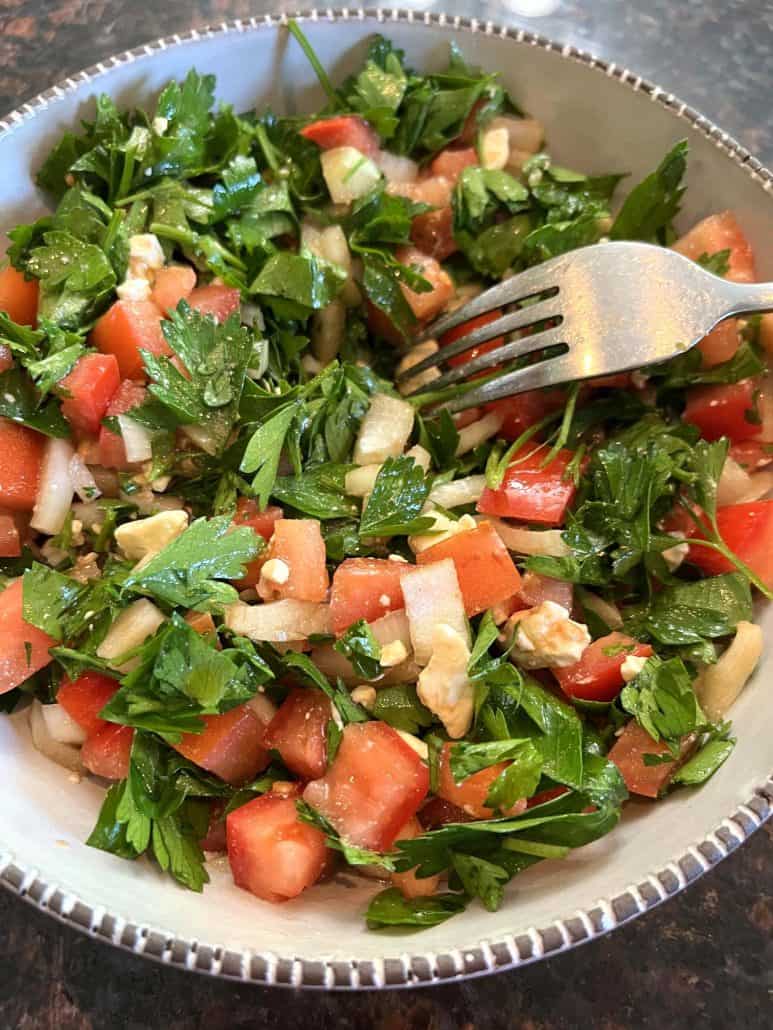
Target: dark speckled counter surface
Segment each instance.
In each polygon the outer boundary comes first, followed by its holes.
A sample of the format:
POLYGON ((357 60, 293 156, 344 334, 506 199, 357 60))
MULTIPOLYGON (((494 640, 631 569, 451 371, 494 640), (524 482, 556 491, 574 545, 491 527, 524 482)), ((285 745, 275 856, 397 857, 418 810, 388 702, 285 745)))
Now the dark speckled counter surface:
MULTIPOLYGON (((652 1027, 661 1030, 685 1027, 756 1030, 773 1026, 773 824, 766 825, 739 850, 681 895, 604 939, 544 963, 491 978, 418 991, 345 995, 297 994, 219 982, 162 968, 66 929, 8 893, 0 892, 0 1030, 141 1030, 145 1028, 223 1030, 304 1025, 305 1030, 367 1027, 376 1030, 467 1030, 652 1027)), ((773 3, 769 0, 589 0, 582 1, 516 0, 507 3, 447 2, 411 5, 416 9, 446 10, 521 25, 622 63, 673 92, 709 116, 769 164, 773 163, 772 87, 773 3)), ((128 0, 57 0, 51 3, 0 0, 0 111, 5 112, 65 76, 106 57, 160 35, 287 6, 236 0, 169 0, 147 5, 128 0)))

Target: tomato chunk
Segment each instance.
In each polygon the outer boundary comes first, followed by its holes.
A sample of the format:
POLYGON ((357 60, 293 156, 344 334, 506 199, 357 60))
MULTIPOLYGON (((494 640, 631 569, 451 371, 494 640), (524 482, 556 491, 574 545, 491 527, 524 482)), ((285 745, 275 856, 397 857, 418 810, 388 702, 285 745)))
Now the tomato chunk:
POLYGON ((0 374, 14 366, 14 360, 10 348, 4 344, 0 344, 0 374))
POLYGON ((418 215, 413 218, 411 228, 411 240, 420 251, 440 261, 444 261, 458 250, 453 233, 453 214, 452 209, 448 204, 435 210, 418 215))
POLYGON ((328 819, 343 838, 355 845, 378 851, 389 849, 404 824, 416 813, 429 788, 429 773, 426 765, 393 728, 382 722, 373 721, 366 723, 351 723, 345 727, 336 757, 324 776, 308 784, 303 795, 306 801, 328 819))
POLYGON ((519 592, 519 598, 526 607, 535 607, 548 600, 560 605, 571 612, 573 604, 573 587, 571 583, 555 579, 531 572, 526 572, 523 576, 519 592))
POLYGON ((329 579, 326 566, 326 553, 325 544, 321 534, 319 521, 314 519, 278 519, 274 525, 274 532, 265 555, 265 560, 278 559, 287 567, 288 574, 286 580, 260 578, 257 591, 264 600, 292 598, 303 601, 318 602, 325 600, 329 584, 329 579))
POLYGON ((96 671, 87 671, 74 681, 64 678, 58 689, 56 700, 90 737, 112 724, 98 715, 120 687, 117 680, 96 671))
POLYGON ((45 437, 34 431, 9 420, 0 418, 0 499, 4 508, 13 511, 31 511, 34 506, 39 486, 45 442, 45 437))
POLYGON ((725 435, 735 443, 759 436, 760 426, 756 410, 755 395, 758 385, 754 379, 747 379, 736 383, 693 387, 688 393, 687 404, 683 415, 684 420, 698 427, 704 439, 714 441, 725 435))
POLYGON ((683 255, 696 261, 704 255, 711 256, 723 250, 729 250, 727 279, 736 282, 756 282, 756 272, 753 251, 734 214, 729 210, 707 217, 698 223, 674 244, 673 248, 683 255))
POLYGON ((4 312, 15 322, 22 325, 35 326, 37 317, 39 294, 39 283, 37 279, 26 279, 22 273, 9 265, 0 270, 0 311, 4 312))
MULTIPOLYGON (((127 458, 123 437, 102 425, 99 431, 98 445, 99 463, 106 468, 113 468, 119 470, 130 470, 135 467, 127 458)), ((106 412, 106 416, 113 416, 127 413, 144 401, 147 391, 143 384, 132 380, 123 380, 108 406, 106 412)))
POLYGON ((81 758, 84 765, 93 774, 112 780, 122 780, 128 776, 134 728, 111 723, 107 723, 105 727, 86 740, 81 751, 81 758))
POLYGON ((80 358, 71 371, 60 382, 59 386, 66 395, 60 408, 74 430, 81 433, 95 435, 99 433, 102 419, 105 415, 110 402, 120 387, 120 374, 117 358, 112 354, 87 354, 80 358))
POLYGON ((532 448, 528 445, 517 453, 505 474, 502 484, 497 490, 485 489, 476 507, 479 512, 555 526, 561 525, 576 493, 576 488, 571 477, 565 477, 567 467, 575 455, 570 451, 562 448, 546 468, 540 467, 549 450, 545 447, 532 448))
POLYGON ((53 638, 23 619, 23 581, 19 578, 6 587, 0 594, 0 694, 19 685, 32 675, 49 664, 52 660, 48 650, 57 643, 53 638))
POLYGON ((327 767, 327 744, 326 740, 327 726, 332 714, 330 701, 321 691, 311 688, 293 688, 268 726, 265 735, 265 746, 278 750, 285 765, 298 776, 306 780, 318 779, 323 776, 327 767))
POLYGON ((0 515, 0 558, 17 557, 21 555, 21 543, 18 528, 14 519, 11 515, 0 515))
MULTIPOLYGON (((255 500, 244 498, 239 498, 233 521, 234 525, 247 526, 251 528, 268 543, 274 533, 274 525, 278 520, 283 518, 283 510, 277 506, 268 506, 265 510, 261 510, 255 500)), ((247 564, 245 576, 236 583, 240 590, 257 586, 262 568, 266 560, 266 554, 264 552, 247 564)))
POLYGON ((176 309, 180 301, 189 297, 196 285, 196 271, 189 265, 170 265, 159 269, 156 273, 151 298, 161 312, 166 312, 176 309))
POLYGON ((446 306, 454 294, 454 287, 451 278, 434 258, 424 254, 415 247, 402 247, 397 250, 396 255, 398 261, 414 269, 432 286, 429 292, 417 293, 401 283, 401 288, 414 315, 420 321, 427 321, 439 314, 446 306))
MULTIPOLYGON (((608 754, 608 758, 617 766, 630 793, 656 799, 666 787, 680 761, 671 761, 653 765, 645 765, 644 755, 664 755, 670 750, 664 741, 655 742, 649 735, 634 719, 627 724, 608 754)), ((685 743, 682 751, 687 749, 685 743)))
MULTIPOLYGON (((448 742, 442 746, 439 762, 439 778, 437 795, 441 798, 462 810, 466 816, 478 819, 486 819, 495 815, 495 811, 484 804, 493 783, 510 763, 506 761, 500 762, 474 773, 458 783, 454 780, 450 764, 453 742, 448 742)), ((525 800, 520 800, 506 814, 514 815, 525 809, 525 800)))
POLYGON ((145 350, 158 355, 168 355, 172 352, 163 335, 161 328, 161 311, 151 300, 135 301, 119 300, 97 321, 92 332, 92 341, 99 351, 105 354, 114 354, 118 362, 121 376, 126 379, 145 379, 145 372, 140 351, 145 350))
POLYGON ((569 666, 552 670, 563 691, 568 697, 591 701, 605 702, 614 700, 624 685, 621 669, 626 658, 630 656, 649 657, 653 654, 652 646, 638 642, 622 633, 614 632, 596 640, 587 647, 578 661, 569 666))
MULTIPOLYGON (((439 344, 445 346, 471 333, 475 330, 494 321, 503 315, 498 308, 476 317, 448 331, 440 337, 439 344)), ((447 360, 450 365, 456 367, 466 364, 481 355, 488 353, 504 344, 505 338, 501 336, 484 342, 447 360)))
MULTIPOLYGON (((430 896, 436 892, 440 881, 439 875, 435 875, 421 878, 416 875, 415 869, 410 869, 404 872, 392 872, 391 877, 392 884, 400 890, 405 897, 409 898, 430 896)), ((421 835, 424 831, 422 825, 416 817, 412 817, 398 833, 395 841, 409 840, 421 835)))
POLYGON ((369 157, 377 153, 379 149, 379 138, 373 129, 361 118, 355 115, 343 115, 318 120, 311 123, 300 130, 300 135, 313 142, 324 150, 347 146, 352 147, 369 157))
POLYGON ((461 532, 424 550, 417 555, 417 563, 421 565, 451 558, 454 562, 467 616, 472 617, 509 598, 518 591, 521 585, 521 577, 509 552, 491 523, 485 522, 475 528, 461 532))
POLYGON ((455 182, 467 167, 479 165, 478 155, 474 147, 468 146, 450 146, 441 151, 433 160, 430 165, 431 174, 437 176, 443 176, 455 182))
POLYGON ((200 734, 184 733, 180 742, 172 746, 189 760, 218 776, 226 782, 237 785, 250 780, 268 765, 269 755, 264 743, 265 724, 248 703, 220 715, 202 716, 206 729, 200 734))
POLYGON ((187 298, 190 307, 205 315, 211 315, 217 323, 223 322, 232 314, 240 310, 241 297, 239 289, 217 284, 211 284, 193 289, 187 298))
MULTIPOLYGON (((723 506, 717 509, 717 524, 723 541, 768 587, 773 588, 773 499, 723 506)), ((721 554, 710 548, 696 544, 691 546, 686 559, 709 575, 717 575, 735 570, 733 564, 721 554)), ((686 516, 669 521, 669 527, 678 525, 688 538, 700 538, 702 534, 692 519, 686 516)))
POLYGON ((400 581, 404 568, 403 563, 377 558, 347 558, 340 564, 333 575, 330 603, 331 624, 334 632, 339 635, 360 618, 371 623, 391 611, 404 608, 404 601, 400 581))
POLYGON ((324 869, 327 853, 324 835, 320 830, 299 820, 294 798, 269 793, 233 810, 226 818, 227 851, 235 884, 266 901, 279 902, 295 897, 318 880, 324 869))
POLYGON ((539 422, 548 415, 562 408, 565 402, 564 392, 558 389, 527 391, 516 396, 501 399, 487 404, 485 410, 498 413, 503 420, 499 435, 511 441, 516 440, 524 430, 539 422))

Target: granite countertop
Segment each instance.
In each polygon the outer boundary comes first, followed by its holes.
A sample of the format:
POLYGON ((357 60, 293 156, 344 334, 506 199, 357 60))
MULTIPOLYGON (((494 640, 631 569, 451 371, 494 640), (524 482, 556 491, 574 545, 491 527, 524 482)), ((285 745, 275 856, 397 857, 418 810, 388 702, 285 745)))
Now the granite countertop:
MULTIPOLYGON (((354 995, 297 994, 200 978, 145 962, 61 926, 9 893, 0 892, 0 1030, 83 1030, 160 1027, 166 1030, 283 1027, 302 1022, 308 1029, 370 1027, 380 1030, 467 1030, 652 1027, 767 1028, 773 1023, 773 824, 768 824, 718 867, 668 903, 601 940, 547 962, 492 978, 430 989, 354 995)), ((512 0, 508 3, 441 2, 414 5, 416 9, 447 10, 517 24, 621 62, 674 92, 712 118, 769 164, 773 163, 773 127, 769 107, 773 71, 773 7, 769 0, 651 0, 647 4, 605 0, 512 0)), ((232 0, 168 0, 149 7, 111 0, 0 0, 0 111, 7 111, 62 77, 151 38, 234 17, 299 6, 232 0)))

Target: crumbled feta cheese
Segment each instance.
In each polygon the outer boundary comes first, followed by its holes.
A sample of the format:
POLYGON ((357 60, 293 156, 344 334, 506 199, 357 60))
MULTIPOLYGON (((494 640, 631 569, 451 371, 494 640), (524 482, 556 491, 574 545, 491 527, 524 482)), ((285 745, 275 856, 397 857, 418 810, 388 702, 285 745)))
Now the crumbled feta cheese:
POLYGON ((351 697, 353 701, 370 711, 375 707, 377 693, 374 687, 366 685, 361 685, 352 690, 351 697))
POLYGON ((467 675, 467 668, 470 657, 470 651, 464 638, 448 625, 441 623, 434 627, 432 638, 432 653, 428 663, 419 676, 417 687, 418 695, 423 704, 439 717, 450 737, 456 739, 463 737, 472 725, 474 705, 474 689, 467 675))
POLYGON ((156 116, 151 123, 153 132, 159 136, 163 136, 167 129, 169 124, 168 119, 162 116, 156 116))
POLYGON ((690 545, 685 539, 685 534, 681 531, 672 531, 669 535, 683 542, 681 542, 661 552, 662 556, 670 572, 675 571, 683 562, 689 552, 690 545))
POLYGON ((625 683, 629 683, 638 676, 647 662, 649 658, 632 655, 627 655, 621 667, 620 671, 622 678, 625 683))
POLYGON ((126 557, 138 561, 147 560, 158 553, 188 527, 188 513, 181 509, 173 509, 145 518, 123 524, 115 529, 115 540, 126 557))
POLYGON ((154 270, 163 267, 165 260, 164 252, 156 235, 151 233, 134 234, 129 239, 129 267, 132 274, 137 277, 147 277, 147 270, 154 270))
POLYGON ((379 598, 379 604, 383 607, 389 607, 391 603, 391 597, 387 594, 382 594, 379 598))
POLYGON ((530 669, 570 666, 578 661, 591 640, 587 626, 572 620, 566 608, 552 601, 546 601, 524 613, 518 612, 509 620, 515 631, 514 649, 511 653, 512 660, 517 664, 530 669))
POLYGON ((397 666, 407 659, 408 655, 408 651, 404 643, 400 640, 395 640, 382 645, 379 663, 382 668, 391 668, 397 666))
POLYGON ((456 521, 433 509, 422 512, 422 516, 431 517, 434 523, 431 529, 422 534, 408 538, 408 543, 413 553, 417 554, 461 532, 476 528, 477 523, 471 515, 464 515, 456 521))
POLYGON ((151 285, 148 279, 139 277, 138 278, 128 277, 116 287, 116 292, 120 300, 129 301, 141 301, 150 299, 152 290, 151 285))
POLYGON ((503 170, 508 162, 510 154, 509 132, 506 127, 488 128, 481 136, 480 152, 482 168, 493 170, 503 170))
POLYGON ((423 761, 427 762, 429 758, 429 749, 427 744, 422 740, 416 736, 408 732, 397 729, 395 732, 402 738, 404 742, 416 752, 423 761))
POLYGON ((290 566, 284 560, 277 558, 272 558, 265 562, 261 570, 260 579, 271 585, 282 585, 288 582, 290 574, 290 566))
POLYGON ((155 478, 150 484, 152 492, 157 493, 162 493, 166 491, 171 481, 171 476, 166 475, 155 478))
POLYGON ((408 560, 404 556, 394 553, 388 555, 388 560, 394 562, 408 564, 408 560))

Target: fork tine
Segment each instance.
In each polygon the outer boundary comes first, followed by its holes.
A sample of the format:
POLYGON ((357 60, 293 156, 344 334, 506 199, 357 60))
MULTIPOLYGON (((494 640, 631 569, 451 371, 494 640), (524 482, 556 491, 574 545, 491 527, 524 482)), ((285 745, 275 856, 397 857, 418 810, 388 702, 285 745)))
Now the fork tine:
POLYGON ((441 406, 453 413, 527 391, 571 381, 577 378, 576 363, 571 357, 567 359, 568 351, 537 362, 524 368, 505 374, 445 403, 441 406))
MULTIPOLYGON (((512 341, 494 350, 478 356, 471 361, 452 369, 415 390, 408 396, 415 396, 424 392, 436 390, 468 378, 476 373, 490 369, 505 362, 564 342, 560 327, 555 327, 512 341)), ((420 367, 417 365, 410 369, 411 373, 420 367)))
POLYGON ((463 337, 447 345, 407 369, 397 377, 397 382, 409 379, 428 368, 433 367, 486 341, 509 332, 524 328, 545 320, 560 317, 555 296, 508 313, 493 321, 479 327, 463 337))

